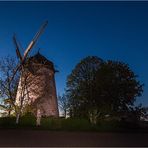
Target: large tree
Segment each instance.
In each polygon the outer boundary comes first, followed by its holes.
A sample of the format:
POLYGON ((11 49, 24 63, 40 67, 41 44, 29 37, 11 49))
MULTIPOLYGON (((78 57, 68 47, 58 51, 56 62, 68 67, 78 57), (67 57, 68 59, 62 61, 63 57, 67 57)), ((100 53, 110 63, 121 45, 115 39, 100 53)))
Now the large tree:
POLYGON ((88 117, 91 121, 95 123, 98 116, 103 116, 107 114, 112 115, 117 115, 122 113, 128 111, 129 107, 133 105, 136 98, 136 97, 141 95, 143 90, 142 86, 138 80, 137 81, 137 77, 127 64, 121 62, 111 61, 104 62, 103 60, 97 57, 90 57, 90 56, 80 61, 82 62, 78 63, 72 72, 68 77, 67 82, 67 93, 69 97, 70 103, 70 107, 71 115, 75 117, 88 117))

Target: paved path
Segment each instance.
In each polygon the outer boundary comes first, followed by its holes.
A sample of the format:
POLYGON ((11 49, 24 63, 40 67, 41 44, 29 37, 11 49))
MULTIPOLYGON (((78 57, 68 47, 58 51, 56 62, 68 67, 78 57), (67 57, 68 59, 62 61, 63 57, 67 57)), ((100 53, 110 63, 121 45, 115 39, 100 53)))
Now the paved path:
POLYGON ((33 147, 31 146, 37 147, 37 146, 41 147, 46 146, 59 147, 57 146, 66 147, 76 147, 81 146, 85 147, 87 146, 91 147, 96 146, 114 146, 112 147, 119 146, 132 146, 136 147, 148 146, 148 133, 107 133, 87 132, 72 132, 54 131, 34 130, 17 130, 11 129, 3 130, 5 129, 1 130, 0 131, 0 146, 13 146, 18 147, 16 146, 29 147, 33 147))

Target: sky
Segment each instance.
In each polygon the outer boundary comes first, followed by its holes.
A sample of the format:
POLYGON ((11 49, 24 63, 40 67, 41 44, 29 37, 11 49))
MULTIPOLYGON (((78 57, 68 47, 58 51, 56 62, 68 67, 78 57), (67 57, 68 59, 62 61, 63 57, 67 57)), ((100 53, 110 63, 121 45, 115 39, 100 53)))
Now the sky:
POLYGON ((14 46, 12 40, 13 33, 16 33, 18 39, 24 49, 25 49, 41 25, 46 20, 48 20, 48 25, 44 32, 39 39, 29 55, 35 55, 40 47, 40 53, 48 59, 54 62, 56 69, 60 71, 56 75, 57 94, 62 94, 66 85, 66 79, 67 77, 78 62, 82 59, 88 56, 97 56, 105 60, 118 60, 129 64, 129 67, 139 76, 138 79, 142 83, 144 83, 144 91, 142 96, 137 99, 137 104, 142 102, 143 106, 148 106, 148 68, 146 68, 148 64, 148 2, 87 2, 69 2, 71 1, 59 2, 34 2, 0 2, 0 58, 4 57, 8 55, 14 56, 16 55, 14 46))

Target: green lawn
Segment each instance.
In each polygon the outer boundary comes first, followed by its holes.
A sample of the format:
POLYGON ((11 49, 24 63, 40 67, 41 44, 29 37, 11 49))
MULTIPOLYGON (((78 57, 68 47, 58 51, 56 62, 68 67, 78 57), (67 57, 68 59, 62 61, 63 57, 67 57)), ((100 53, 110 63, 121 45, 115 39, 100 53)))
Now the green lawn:
MULTIPOLYGON (((15 124, 15 117, 6 117, 0 118, 0 128, 27 128, 36 129, 55 130, 74 131, 113 131, 125 131, 141 129, 138 124, 133 123, 129 123, 121 122, 113 120, 108 121, 100 120, 96 125, 92 125, 88 120, 84 119, 68 118, 69 119, 60 118, 56 118, 58 119, 47 117, 49 118, 42 118, 41 121, 41 125, 40 127, 36 127, 36 120, 34 116, 28 115, 20 118, 20 121, 18 125, 15 124)), ((148 131, 148 128, 145 129, 148 131)))

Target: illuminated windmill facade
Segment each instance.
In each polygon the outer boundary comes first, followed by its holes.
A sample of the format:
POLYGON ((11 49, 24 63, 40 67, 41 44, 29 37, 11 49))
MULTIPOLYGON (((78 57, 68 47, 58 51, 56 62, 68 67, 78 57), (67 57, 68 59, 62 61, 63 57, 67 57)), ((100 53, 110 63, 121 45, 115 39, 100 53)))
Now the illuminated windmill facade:
POLYGON ((24 81, 22 77, 20 80, 16 98, 16 102, 19 106, 21 103, 19 98, 21 97, 20 91, 21 93, 20 89, 23 89, 19 86, 22 86, 21 83, 25 83, 25 93, 23 102, 23 106, 30 105, 37 109, 40 109, 42 116, 51 116, 58 117, 59 115, 57 99, 56 88, 55 81, 55 77, 54 77, 56 70, 55 72, 54 66, 52 62, 48 60, 38 52, 35 56, 29 58, 26 63, 25 72, 26 78, 24 81))

